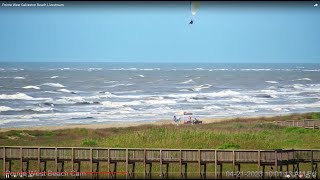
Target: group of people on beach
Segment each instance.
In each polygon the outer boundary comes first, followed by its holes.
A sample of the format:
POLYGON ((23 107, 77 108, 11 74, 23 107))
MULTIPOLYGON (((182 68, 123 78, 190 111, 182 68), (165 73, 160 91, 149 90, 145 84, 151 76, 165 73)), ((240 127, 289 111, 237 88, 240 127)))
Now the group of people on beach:
MULTIPOLYGON (((183 124, 200 124, 203 122, 201 121, 196 118, 192 118, 192 113, 187 113, 185 111, 183 115, 189 115, 187 120, 184 120, 183 124)), ((179 123, 181 121, 181 117, 177 118, 177 116, 175 115, 173 116, 173 120, 175 123, 179 123)))

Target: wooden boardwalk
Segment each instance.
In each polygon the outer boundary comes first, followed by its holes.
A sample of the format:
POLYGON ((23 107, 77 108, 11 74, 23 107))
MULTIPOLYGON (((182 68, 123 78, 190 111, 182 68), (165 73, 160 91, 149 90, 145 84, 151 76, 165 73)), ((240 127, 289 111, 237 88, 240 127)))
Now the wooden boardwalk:
MULTIPOLYGON (((124 172, 121 178, 134 179, 136 174, 136 164, 141 164, 142 178, 148 179, 155 178, 169 178, 169 174, 172 175, 170 171, 169 165, 176 165, 179 172, 173 175, 177 178, 187 179, 189 176, 188 166, 196 167, 196 174, 191 178, 200 178, 204 179, 209 178, 222 178, 226 177, 224 173, 226 167, 230 167, 228 171, 233 172, 240 171, 240 167, 247 164, 252 164, 252 171, 259 172, 261 177, 264 178, 266 165, 274 167, 275 171, 282 171, 284 166, 289 172, 290 168, 289 165, 292 166, 291 172, 299 171, 299 164, 304 163, 308 163, 309 171, 315 174, 314 178, 318 178, 318 164, 320 161, 320 149, 306 150, 226 150, 204 149, 150 149, 128 148, 97 148, 75 147, 17 147, 12 146, 8 147, 0 147, 0 158, 2 165, 3 177, 13 171, 13 166, 19 169, 18 171, 28 173, 32 167, 37 172, 48 172, 47 165, 50 162, 54 166, 55 172, 64 172, 68 171, 80 174, 84 163, 86 163, 92 173, 88 175, 91 178, 100 178, 100 172, 107 172, 107 178, 115 178, 119 177, 117 171, 122 168, 124 172), (153 166, 158 166, 159 168, 155 173, 153 166), (102 168, 101 163, 106 163, 106 168, 102 168), (67 163, 72 165, 68 168, 64 165, 67 163), (158 173, 158 176, 152 176, 158 173), (208 174, 213 175, 209 177, 208 174)), ((74 178, 81 178, 81 176, 77 176, 74 178)), ((230 176, 229 179, 235 176, 230 176)))
POLYGON ((296 127, 300 127, 314 129, 320 129, 320 120, 318 119, 307 119, 303 120, 292 120, 280 121, 276 121, 275 123, 282 126, 296 127))

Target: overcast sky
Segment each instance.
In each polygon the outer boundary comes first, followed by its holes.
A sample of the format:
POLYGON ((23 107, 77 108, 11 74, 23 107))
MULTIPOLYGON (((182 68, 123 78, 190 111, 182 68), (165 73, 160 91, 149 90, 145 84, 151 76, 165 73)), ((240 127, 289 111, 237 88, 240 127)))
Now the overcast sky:
POLYGON ((299 63, 303 62, 320 63, 320 7, 315 7, 313 2, 298 3, 294 2, 273 3, 215 2, 200 2, 199 10, 193 18, 190 11, 190 4, 188 0, 184 2, 169 2, 117 3, 105 2, 93 3, 86 6, 76 5, 76 2, 66 2, 64 7, 49 8, 45 7, 32 8, 22 7, 18 8, 0 7, 0 61, 88 61, 125 62, 179 62, 242 63, 254 62, 265 63, 299 63), (188 24, 191 18, 195 21, 193 25, 188 24))

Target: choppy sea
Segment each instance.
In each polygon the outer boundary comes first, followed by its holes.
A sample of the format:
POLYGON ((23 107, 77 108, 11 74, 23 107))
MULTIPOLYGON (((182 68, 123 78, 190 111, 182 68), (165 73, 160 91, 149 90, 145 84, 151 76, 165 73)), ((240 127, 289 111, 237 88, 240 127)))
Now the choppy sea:
POLYGON ((142 121, 148 121, 152 122, 165 119, 171 119, 174 114, 184 111, 191 112, 200 118, 231 117, 265 115, 281 115, 293 113, 320 111, 320 64, 172 64, 108 63, 26 63, 0 63, 0 127, 22 127, 76 124, 111 123, 122 123, 142 121))

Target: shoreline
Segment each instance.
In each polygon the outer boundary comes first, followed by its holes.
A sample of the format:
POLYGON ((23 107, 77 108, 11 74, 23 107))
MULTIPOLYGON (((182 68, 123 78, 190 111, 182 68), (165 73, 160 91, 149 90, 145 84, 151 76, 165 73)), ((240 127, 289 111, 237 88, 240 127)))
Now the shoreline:
MULTIPOLYGON (((5 132, 13 130, 25 131, 23 130, 30 131, 34 130, 47 131, 61 130, 70 129, 80 128, 91 129, 97 129, 118 128, 124 128, 140 126, 149 125, 154 125, 158 126, 165 125, 177 125, 171 120, 159 120, 161 121, 149 122, 141 122, 119 123, 97 124, 75 124, 56 126, 44 126, 22 127, 18 127, 16 128, 12 127, 8 127, 0 128, 0 132, 5 132)), ((251 119, 264 118, 277 117, 280 115, 270 115, 266 116, 246 116, 236 117, 214 118, 207 118, 199 119, 203 122, 201 123, 204 124, 214 123, 233 120, 240 119, 251 119)), ((183 126, 182 122, 178 124, 183 126)))

